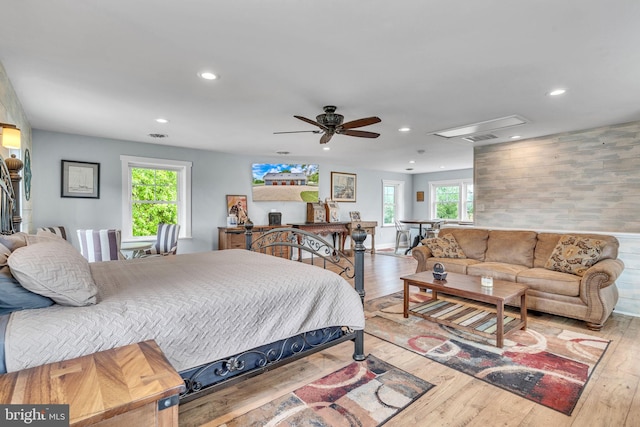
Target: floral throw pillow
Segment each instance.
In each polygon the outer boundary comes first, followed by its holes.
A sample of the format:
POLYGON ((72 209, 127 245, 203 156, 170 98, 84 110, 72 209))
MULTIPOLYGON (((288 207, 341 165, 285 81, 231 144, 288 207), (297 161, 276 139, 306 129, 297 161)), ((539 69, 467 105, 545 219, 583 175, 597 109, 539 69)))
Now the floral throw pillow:
POLYGON ((571 235, 564 235, 560 239, 550 257, 545 264, 546 269, 582 276, 592 266, 599 261, 601 254, 606 242, 599 239, 584 238, 571 235))
POLYGON ((442 258, 466 258, 466 256, 461 248, 452 234, 447 234, 441 237, 425 239, 422 243, 431 250, 433 257, 442 258))

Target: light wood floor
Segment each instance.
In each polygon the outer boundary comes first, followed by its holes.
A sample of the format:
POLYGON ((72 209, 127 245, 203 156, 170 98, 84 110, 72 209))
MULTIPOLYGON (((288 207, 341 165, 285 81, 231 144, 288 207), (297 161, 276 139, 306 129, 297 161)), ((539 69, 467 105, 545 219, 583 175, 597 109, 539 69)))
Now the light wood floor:
MULTIPOLYGON (((429 382, 436 386, 389 422, 388 426, 572 426, 579 427, 590 426, 640 426, 640 319, 614 313, 601 332, 588 331, 582 322, 549 315, 529 316, 531 323, 548 323, 562 328, 599 336, 612 341, 602 360, 593 373, 571 417, 544 407, 369 335, 365 334, 365 353, 372 354, 429 382)), ((238 385, 181 405, 180 426, 216 426, 327 374, 351 362, 353 344, 347 342, 259 376, 238 385)), ((366 299, 372 299, 402 290, 401 275, 414 273, 416 262, 411 258, 400 258, 391 256, 365 254, 365 267, 367 274, 365 278, 366 299)))

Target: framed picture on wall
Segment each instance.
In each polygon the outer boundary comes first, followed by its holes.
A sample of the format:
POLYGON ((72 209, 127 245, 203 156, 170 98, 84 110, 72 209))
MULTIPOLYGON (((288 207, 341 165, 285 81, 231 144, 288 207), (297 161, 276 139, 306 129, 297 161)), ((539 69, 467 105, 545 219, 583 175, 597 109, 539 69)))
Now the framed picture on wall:
POLYGON ((338 202, 356 202, 356 174, 337 172, 331 172, 331 200, 338 202))
POLYGON ((100 199, 100 164, 96 163, 77 161, 61 160, 61 197, 84 198, 91 198, 100 199))
POLYGON ((226 195, 227 207, 227 226, 237 226, 244 225, 249 218, 247 208, 247 195, 226 195), (235 224, 233 223, 235 218, 235 224))

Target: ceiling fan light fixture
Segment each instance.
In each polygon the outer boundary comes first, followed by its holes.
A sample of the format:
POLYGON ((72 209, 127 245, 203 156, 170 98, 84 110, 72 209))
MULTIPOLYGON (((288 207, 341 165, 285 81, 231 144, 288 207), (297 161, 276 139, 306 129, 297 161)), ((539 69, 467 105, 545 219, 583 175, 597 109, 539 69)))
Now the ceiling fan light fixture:
POLYGON ((553 90, 548 93, 549 96, 557 96, 562 95, 566 93, 566 89, 559 88, 553 90))

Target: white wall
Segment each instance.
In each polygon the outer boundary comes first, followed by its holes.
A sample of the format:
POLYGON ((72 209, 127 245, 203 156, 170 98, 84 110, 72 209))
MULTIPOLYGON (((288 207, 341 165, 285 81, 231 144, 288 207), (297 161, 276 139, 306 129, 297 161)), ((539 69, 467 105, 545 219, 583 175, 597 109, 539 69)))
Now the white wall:
POLYGON ((430 173, 414 175, 413 180, 413 193, 411 197, 412 203, 412 211, 415 219, 431 219, 429 208, 430 192, 430 183, 437 181, 473 179, 473 169, 463 169, 461 170, 455 170, 430 173), (416 192, 424 190, 424 202, 417 202, 416 197, 416 192))
MULTIPOLYGON (((248 213, 254 224, 268 224, 268 212, 274 209, 282 213, 282 223, 304 222, 306 218, 306 204, 301 202, 253 202, 251 194, 251 164, 267 162, 281 163, 319 163, 320 181, 319 195, 322 200, 330 196, 330 171, 357 173, 357 202, 339 204, 341 219, 348 222, 348 212, 352 210, 361 211, 362 220, 382 222, 382 179, 405 181, 406 214, 411 214, 412 187, 410 175, 369 170, 355 165, 351 167, 288 157, 265 157, 239 156, 210 151, 189 149, 159 145, 33 130, 32 166, 33 227, 63 225, 73 234, 73 242, 77 245, 75 230, 82 228, 121 228, 121 168, 120 155, 140 156, 193 162, 192 175, 192 239, 180 240, 179 253, 197 252, 217 249, 217 227, 226 225, 226 194, 246 194, 248 198, 248 213), (101 163, 100 199, 60 198, 61 159, 101 163)), ((395 241, 395 229, 377 227, 376 246, 391 246, 395 241)), ((371 245, 368 238, 364 245, 371 245)))

